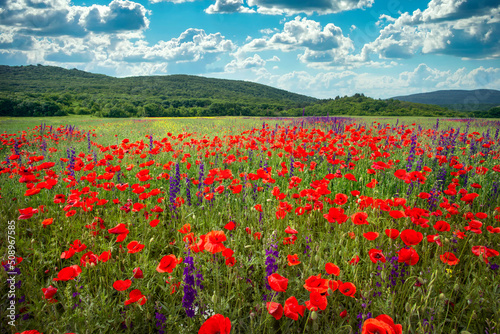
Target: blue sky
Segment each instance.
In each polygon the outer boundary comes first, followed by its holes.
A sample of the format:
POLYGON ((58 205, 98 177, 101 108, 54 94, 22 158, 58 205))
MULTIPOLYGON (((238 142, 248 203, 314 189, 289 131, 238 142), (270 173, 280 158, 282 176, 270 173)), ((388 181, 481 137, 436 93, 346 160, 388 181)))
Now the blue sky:
POLYGON ((9 65, 41 64, 73 68, 120 77, 147 75, 183 74, 252 81, 319 98, 331 98, 359 93, 378 98, 445 89, 474 89, 483 88, 500 89, 500 3, 496 0, 249 0, 199 0, 101 1, 95 2, 59 0, 0 0, 0 64, 9 65))

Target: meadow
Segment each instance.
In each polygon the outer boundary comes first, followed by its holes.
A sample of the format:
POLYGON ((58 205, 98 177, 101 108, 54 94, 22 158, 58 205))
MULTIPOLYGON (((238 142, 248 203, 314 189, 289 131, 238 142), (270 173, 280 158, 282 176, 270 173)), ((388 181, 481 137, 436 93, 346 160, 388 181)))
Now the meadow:
POLYGON ((500 121, 473 119, 307 117, 303 118, 197 118, 103 119, 77 116, 46 118, 0 118, 0 229, 1 333, 413 333, 498 333, 500 326, 500 198, 500 121))

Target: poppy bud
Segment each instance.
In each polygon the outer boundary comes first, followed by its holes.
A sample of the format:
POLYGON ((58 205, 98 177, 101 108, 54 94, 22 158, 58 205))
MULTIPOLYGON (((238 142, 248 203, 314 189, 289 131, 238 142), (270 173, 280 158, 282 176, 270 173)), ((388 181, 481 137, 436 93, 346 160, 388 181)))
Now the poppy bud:
POLYGON ((446 297, 445 297, 444 293, 442 293, 439 295, 439 299, 443 301, 446 297))
POLYGON ((317 319, 318 317, 317 313, 316 311, 312 311, 311 315, 310 316, 311 320, 313 320, 313 321, 317 319))
POLYGON ((456 283, 453 288, 454 291, 459 291, 460 289, 460 285, 457 283, 456 283))
POLYGON ((250 317, 251 319, 255 318, 256 314, 252 311, 251 313, 250 311, 250 317))
POLYGON ((214 292, 211 299, 214 304, 218 303, 217 302, 217 297, 215 293, 216 292, 214 292))
POLYGON ((320 257, 317 253, 314 258, 316 262, 319 262, 320 258, 320 257))
POLYGON ((149 242, 150 243, 152 243, 154 241, 154 237, 152 237, 149 242))

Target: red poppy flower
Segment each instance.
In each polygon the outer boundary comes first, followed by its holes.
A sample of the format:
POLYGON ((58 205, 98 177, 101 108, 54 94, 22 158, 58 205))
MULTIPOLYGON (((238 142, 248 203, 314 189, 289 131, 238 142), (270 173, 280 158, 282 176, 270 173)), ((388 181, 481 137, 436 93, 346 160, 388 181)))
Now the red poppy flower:
POLYGON ((367 220, 368 214, 364 212, 358 212, 352 215, 351 214, 351 219, 354 224, 356 225, 369 224, 367 220))
POLYGON ((379 182, 375 179, 372 179, 371 182, 366 185, 366 187, 370 188, 374 188, 378 183, 379 182))
POLYGON ((357 265, 359 263, 360 259, 358 255, 355 255, 349 262, 349 264, 353 265, 357 265))
POLYGON ((475 193, 471 193, 464 195, 461 199, 461 201, 465 202, 467 204, 472 204, 472 203, 476 197, 477 198, 479 195, 475 193))
POLYGON ((287 226, 286 230, 285 228, 285 233, 290 234, 297 234, 298 232, 298 231, 294 229, 289 226, 287 226))
POLYGON ((142 249, 146 246, 137 241, 132 241, 127 245, 128 253, 136 253, 142 250, 142 249))
POLYGON ((378 239, 379 233, 377 232, 365 232, 367 233, 363 233, 363 236, 368 240, 372 241, 376 239, 377 237, 378 239))
POLYGON ((311 276, 305 280, 304 288, 310 292, 314 291, 319 293, 323 293, 327 291, 328 289, 328 280, 326 279, 321 278, 321 274, 316 275, 318 276, 311 276))
POLYGON ((339 193, 338 195, 337 193, 334 199, 334 203, 338 205, 342 205, 346 203, 347 203, 348 199, 347 195, 343 194, 344 193, 339 193))
POLYGON ((65 215, 67 217, 71 217, 75 215, 76 214, 76 210, 72 210, 68 211, 65 215))
POLYGON ((107 251, 105 251, 98 257, 98 261, 103 262, 107 262, 111 257, 111 250, 107 251))
POLYGON ((273 316, 276 320, 278 320, 282 317, 283 313, 283 308, 281 304, 274 302, 267 302, 266 306, 269 314, 273 316))
POLYGON ((333 292, 337 290, 340 284, 339 281, 335 280, 329 280, 328 282, 328 286, 331 291, 333 292))
POLYGON ((339 289, 340 292, 346 296, 351 297, 353 297, 356 292, 356 287, 353 283, 349 282, 345 282, 345 283, 340 284, 339 289))
POLYGON ((404 248, 399 251, 398 252, 398 262, 404 262, 409 265, 415 265, 419 260, 419 256, 415 249, 411 248, 404 248))
POLYGON ((389 214, 392 218, 397 219, 401 218, 406 217, 405 213, 403 211, 397 210, 391 210, 389 213, 389 214))
POLYGON ((274 273, 269 276, 268 277, 268 282, 270 286, 274 291, 279 292, 286 292, 288 285, 288 279, 276 273, 274 273))
POLYGON ((423 240, 423 234, 412 229, 405 229, 407 230, 402 231, 400 235, 400 236, 402 240, 407 246, 420 244, 419 243, 423 240))
POLYGON ((325 269, 328 274, 332 275, 339 276, 340 272, 340 268, 336 265, 332 263, 326 263, 325 265, 325 269))
POLYGON ((318 309, 325 310, 327 306, 327 300, 326 296, 321 294, 321 293, 315 291, 310 293, 310 297, 308 301, 305 302, 305 305, 309 311, 317 311, 318 309))
POLYGON ((48 288, 42 288, 42 292, 44 293, 44 298, 48 300, 49 300, 50 303, 54 303, 58 301, 53 298, 56 293, 58 289, 50 285, 48 288))
POLYGON ((64 203, 66 201, 65 196, 64 194, 56 194, 54 197, 53 203, 54 202, 56 204, 60 203, 64 203))
POLYGON ((91 251, 89 251, 82 256, 80 260, 80 265, 84 267, 88 266, 86 265, 95 266, 98 262, 98 256, 96 255, 91 251))
POLYGON ((129 299, 125 301, 124 305, 129 305, 129 304, 137 302, 141 305, 144 305, 147 300, 147 298, 143 295, 139 289, 133 289, 129 294, 129 299))
POLYGON ((493 233, 500 233, 500 227, 494 227, 490 225, 491 226, 487 226, 487 228, 488 232, 493 233))
POLYGON ((256 240, 260 240, 262 236, 262 233, 260 232, 255 232, 253 235, 254 239, 256 240))
POLYGON ((298 259, 298 255, 296 254, 292 255, 288 255, 287 257, 288 261, 288 265, 290 266, 297 265, 301 263, 298 259))
POLYGON ((346 309, 344 309, 339 315, 341 318, 345 318, 348 314, 346 309))
POLYGON ((294 320, 297 321, 299 317, 300 314, 303 318, 306 307, 303 305, 298 304, 297 300, 294 296, 290 296, 285 302, 284 307, 284 315, 289 318, 294 320))
POLYGON ((440 255, 440 258, 443 263, 450 265, 456 265, 460 260, 456 257, 454 253, 448 252, 443 253, 445 254, 440 255))
POLYGON ((369 256, 371 261, 374 263, 378 262, 379 261, 383 263, 387 262, 386 261, 386 259, 381 250, 375 249, 371 249, 369 252, 369 256))
POLYGON ((188 222, 187 224, 184 224, 181 229, 180 229, 177 231, 183 234, 186 234, 190 232, 191 230, 191 226, 188 222))
POLYGON ((231 256, 231 257, 226 258, 225 264, 229 267, 233 267, 235 265, 236 261, 236 259, 235 258, 231 256))
POLYGON ((108 232, 114 234, 118 234, 118 236, 116 242, 120 242, 124 240, 128 234, 129 232, 129 231, 126 226, 126 224, 121 223, 114 227, 115 228, 108 229, 108 232))
POLYGON ((493 249, 488 248, 484 246, 473 246, 472 249, 472 253, 477 256, 478 256, 482 255, 483 257, 484 262, 486 263, 490 262, 488 260, 489 257, 499 256, 499 252, 493 249))
POLYGON ((233 230, 235 227, 235 223, 232 221, 229 222, 223 227, 228 230, 233 230))
POLYGON ((42 224, 44 228, 53 223, 53 218, 48 218, 43 221, 42 220, 42 224))
POLYGON ((155 227, 159 224, 160 220, 158 219, 154 219, 150 221, 149 224, 151 227, 155 227))
POLYGON ((229 258, 229 257, 233 256, 234 252, 232 249, 228 248, 226 248, 222 253, 222 254, 225 258, 229 258))
POLYGON ((451 228, 449 224, 445 221, 439 220, 440 221, 436 221, 436 222, 433 226, 437 231, 442 232, 450 231, 451 228))
POLYGON ((394 324, 394 322, 392 318, 384 314, 378 316, 375 318, 371 318, 364 321, 362 329, 362 334, 376 334, 380 333, 391 334, 402 334, 402 325, 398 324, 394 324))
POLYGON ((66 281, 75 279, 82 271, 82 269, 77 265, 72 265, 72 266, 64 268, 58 272, 58 277, 53 279, 55 281, 66 281))
POLYGON ((113 288, 117 290, 118 291, 122 291, 126 290, 130 287, 132 283, 130 279, 129 281, 128 279, 126 280, 118 280, 113 283, 113 288))
POLYGON ((346 174, 343 176, 348 180, 357 182, 357 181, 354 175, 350 173, 346 174))
POLYGON ((174 255, 165 255, 161 260, 159 264, 156 269, 157 271, 161 273, 165 272, 172 273, 173 270, 177 265, 178 264, 182 262, 182 258, 177 259, 174 255))
POLYGON ((133 277, 137 279, 140 279, 144 277, 143 274, 142 270, 138 267, 134 269, 133 272, 134 273, 133 277))
POLYGON ((385 233, 388 237, 392 239, 396 239, 399 235, 399 231, 395 229, 387 229, 386 228, 385 233))
POLYGON ((226 239, 226 237, 223 231, 211 231, 206 235, 204 249, 214 254, 220 252, 222 252, 225 248, 226 247, 222 244, 226 239))
POLYGON ((488 216, 488 214, 481 212, 477 212, 476 215, 477 218, 480 219, 486 219, 488 216))
POLYGON ((329 223, 338 222, 336 223, 341 224, 345 222, 348 218, 348 216, 344 214, 344 210, 342 208, 338 208, 332 207, 331 209, 330 207, 328 214, 323 214, 323 216, 327 219, 329 223))
POLYGON ((431 195, 430 194, 425 192, 421 192, 417 197, 421 198, 422 199, 426 199, 430 198, 431 195))
POLYGON ((229 318, 225 318, 222 314, 216 314, 206 320, 199 329, 198 334, 229 334, 231 330, 231 323, 229 318))

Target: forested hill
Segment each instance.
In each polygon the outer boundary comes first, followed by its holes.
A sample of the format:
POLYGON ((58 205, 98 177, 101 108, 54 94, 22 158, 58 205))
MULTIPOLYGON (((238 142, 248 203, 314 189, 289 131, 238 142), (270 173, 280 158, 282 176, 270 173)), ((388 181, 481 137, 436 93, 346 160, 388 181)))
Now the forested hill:
MULTIPOLYGON (((0 116, 59 116, 71 114, 92 115, 99 117, 178 117, 201 116, 308 116, 336 115, 468 117, 467 113, 452 111, 443 107, 392 100, 378 100, 359 94, 322 100, 251 82, 218 79, 184 75, 153 76, 118 78, 90 73, 75 69, 69 70, 57 67, 36 65, 10 67, 0 65, 0 116)), ((338 95, 332 91, 332 96, 338 95)))
POLYGON ((252 115, 257 114, 270 115, 291 108, 300 108, 315 103, 318 99, 251 82, 217 79, 184 75, 153 76, 118 78, 85 72, 75 69, 69 70, 51 66, 0 66, 0 97, 5 105, 7 99, 17 102, 39 102, 46 105, 36 107, 43 113, 43 109, 50 109, 57 105, 61 106, 61 112, 74 112, 82 114, 96 114, 100 116, 124 117, 129 116, 208 116, 220 114, 225 115, 252 115))
POLYGON ((449 108, 453 110, 468 111, 487 110, 500 105, 500 91, 488 89, 480 89, 476 90, 443 90, 425 93, 413 94, 411 95, 394 97, 393 99, 417 103, 433 104, 449 108))

